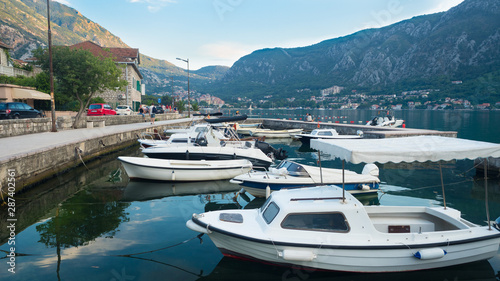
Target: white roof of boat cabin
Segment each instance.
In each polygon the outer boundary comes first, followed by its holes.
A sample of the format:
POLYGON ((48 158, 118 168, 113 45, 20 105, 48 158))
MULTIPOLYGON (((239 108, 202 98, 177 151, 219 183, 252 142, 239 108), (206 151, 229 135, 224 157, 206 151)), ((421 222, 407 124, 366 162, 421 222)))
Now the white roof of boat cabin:
POLYGON ((307 187, 303 188, 283 189, 276 191, 271 194, 273 201, 283 210, 287 213, 302 212, 316 212, 335 211, 340 209, 353 208, 357 203, 356 207, 362 207, 362 204, 351 194, 347 191, 345 191, 345 199, 347 204, 342 202, 343 195, 342 188, 334 185, 324 185, 326 186, 307 187))
POLYGON ((343 140, 327 139, 312 139, 310 147, 312 148, 355 164, 362 163, 384 163, 391 162, 395 163, 406 162, 415 162, 438 161, 443 160, 448 161, 452 160, 484 158, 491 157, 500 157, 500 144, 463 139, 437 136, 417 136, 415 137, 408 137, 381 139, 362 139, 351 142, 343 140))

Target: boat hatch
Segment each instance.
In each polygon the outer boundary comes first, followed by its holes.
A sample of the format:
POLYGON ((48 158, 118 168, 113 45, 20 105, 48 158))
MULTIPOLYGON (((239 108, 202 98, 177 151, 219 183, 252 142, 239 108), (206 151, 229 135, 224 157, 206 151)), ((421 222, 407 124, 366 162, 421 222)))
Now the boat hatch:
POLYGON ((237 223, 243 223, 243 217, 241 214, 233 213, 221 213, 219 216, 219 220, 222 221, 237 223))
POLYGON ((294 213, 288 214, 282 222, 280 227, 287 229, 302 230, 317 231, 338 232, 342 232, 344 233, 349 232, 349 226, 345 217, 342 213, 336 212, 330 213, 294 213))
POLYGON ((300 165, 296 163, 287 161, 284 161, 279 164, 276 169, 280 169, 285 168, 290 176, 307 177, 309 177, 309 175, 305 169, 300 165))

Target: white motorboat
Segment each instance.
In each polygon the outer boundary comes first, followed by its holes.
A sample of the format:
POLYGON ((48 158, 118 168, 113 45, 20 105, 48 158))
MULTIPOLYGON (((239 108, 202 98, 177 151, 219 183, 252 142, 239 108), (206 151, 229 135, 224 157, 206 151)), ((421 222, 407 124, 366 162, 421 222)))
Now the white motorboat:
MULTIPOLYGON (((326 270, 358 272, 392 272, 422 270, 456 265, 489 259, 498 253, 500 240, 500 217, 492 225, 487 211, 487 226, 479 226, 462 218, 460 211, 446 206, 440 207, 398 206, 364 206, 351 194, 337 186, 284 189, 273 193, 260 209, 219 211, 196 214, 186 223, 190 229, 207 234, 224 255, 288 266, 326 270)), ((422 137, 368 140, 349 142, 337 140, 311 140, 312 148, 335 155, 345 161, 356 163, 376 161, 382 163, 390 162, 437 161, 443 160, 500 157, 500 145, 452 138, 422 137)))
POLYGON ((258 137, 275 138, 289 138, 296 135, 296 134, 300 134, 303 130, 304 129, 285 129, 281 130, 263 129, 257 129, 259 128, 251 130, 251 135, 254 136, 258 137))
POLYGON ((252 164, 247 160, 218 160, 214 161, 198 160, 174 160, 156 159, 141 157, 127 157, 121 156, 117 158, 120 160, 128 175, 132 179, 142 179, 164 181, 202 181, 230 179, 240 174, 248 172, 252 169, 252 164))
POLYGON ((346 190, 354 194, 360 194, 377 193, 380 181, 378 177, 379 171, 378 167, 373 164, 366 164, 361 174, 351 171, 344 171, 345 180, 343 181, 343 170, 341 169, 323 168, 302 164, 292 161, 284 160, 275 168, 270 168, 269 171, 253 171, 239 175, 232 179, 231 183, 238 184, 255 197, 262 197, 267 196, 269 192, 273 192, 284 188, 288 189, 302 187, 335 184, 341 185, 344 183, 346 190))
MULTIPOLYGON (((160 139, 154 137, 147 134, 143 134, 143 137, 139 138, 138 140, 142 148, 146 148, 154 146, 167 146, 183 144, 187 144, 189 138, 195 139, 201 132, 203 134, 209 131, 211 131, 218 139, 223 140, 228 139, 220 131, 214 130, 210 124, 198 124, 185 129, 171 129, 164 132, 167 134, 172 134, 166 139, 160 139)), ((154 136, 159 136, 157 132, 154 136)))
POLYGON ((334 129, 315 129, 310 133, 306 134, 304 133, 295 135, 295 138, 299 139, 302 143, 309 143, 311 139, 359 139, 363 137, 363 132, 359 131, 357 135, 341 135, 334 129))
POLYGON ((377 116, 372 119, 373 120, 368 121, 366 125, 370 126, 385 127, 398 127, 404 124, 404 120, 398 119, 396 119, 396 117, 392 115, 387 115, 385 116, 377 116))
POLYGON ((287 157, 286 151, 279 149, 275 149, 271 146, 263 142, 257 141, 244 141, 221 139, 214 129, 210 127, 207 131, 200 131, 195 139, 189 135, 181 134, 179 135, 175 134, 171 136, 171 144, 159 145, 143 149, 142 153, 151 158, 186 160, 219 160, 246 159, 250 161, 255 168, 268 168, 273 162, 273 158, 281 160, 287 157))

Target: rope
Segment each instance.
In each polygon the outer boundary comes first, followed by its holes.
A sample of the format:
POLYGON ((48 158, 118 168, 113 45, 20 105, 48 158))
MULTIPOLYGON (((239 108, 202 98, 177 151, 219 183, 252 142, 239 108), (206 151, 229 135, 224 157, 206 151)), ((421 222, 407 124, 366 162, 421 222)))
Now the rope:
POLYGON ((159 251, 170 248, 184 244, 193 240, 197 238, 201 240, 201 237, 205 234, 203 233, 200 234, 192 238, 188 239, 176 244, 164 247, 159 249, 148 251, 141 252, 137 253, 120 255, 115 255, 113 256, 124 257, 130 257, 138 255, 146 254, 147 253, 151 253, 159 251))
POLYGON ((90 171, 90 170, 86 165, 82 158, 81 154, 82 152, 80 148, 76 147, 75 146, 75 150, 84 166, 85 166, 86 169, 90 171))

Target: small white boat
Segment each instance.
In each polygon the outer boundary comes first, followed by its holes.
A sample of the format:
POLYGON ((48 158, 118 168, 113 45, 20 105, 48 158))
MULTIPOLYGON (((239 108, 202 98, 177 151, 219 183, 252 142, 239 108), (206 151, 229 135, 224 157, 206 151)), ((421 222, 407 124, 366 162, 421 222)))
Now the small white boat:
POLYGON ((250 161, 243 159, 206 161, 207 160, 175 160, 159 159, 140 157, 127 157, 121 156, 117 158, 120 160, 128 175, 132 179, 142 179, 164 181, 202 181, 230 179, 240 174, 248 172, 252 169, 252 165, 250 161))
POLYGON ((287 266, 299 266, 303 268, 356 272, 392 272, 418 270, 442 267, 476 261, 490 258, 497 254, 500 241, 500 230, 498 225, 490 230, 487 226, 481 227, 462 219, 459 211, 449 208, 435 207, 365 206, 350 194, 346 193, 344 198, 342 189, 335 186, 292 189, 273 192, 260 209, 215 211, 195 215, 186 223, 188 228, 201 233, 206 233, 225 256, 234 257, 287 266))
MULTIPOLYGON (((489 259, 498 254, 500 239, 500 217, 492 224, 489 218, 489 211, 486 207, 487 226, 480 226, 462 218, 460 211, 447 207, 443 188, 443 206, 437 207, 415 206, 365 206, 351 194, 336 186, 284 189, 272 193, 260 209, 218 211, 195 214, 186 224, 190 229, 207 234, 224 255, 229 256, 294 267, 327 270, 357 272, 398 272, 430 269, 457 265, 489 259)), ((373 163, 431 161, 500 157, 500 145, 489 143, 433 136, 421 136, 389 139, 361 140, 354 142, 347 142, 339 140, 311 140, 311 147, 338 157, 343 161, 373 163)))
POLYGON ((273 138, 288 138, 296 135, 301 133, 304 129, 286 129, 282 130, 262 129, 254 129, 250 132, 252 136, 260 137, 273 138))
POLYGON ((404 122, 404 120, 398 119, 396 119, 396 117, 392 115, 388 115, 384 116, 377 116, 372 119, 373 120, 368 121, 366 125, 370 126, 385 127, 397 127, 401 126, 404 122))
POLYGON ((256 197, 265 197, 270 193, 285 188, 289 189, 301 187, 336 184, 342 185, 343 181, 343 174, 345 178, 344 183, 346 190, 354 194, 360 194, 377 193, 380 181, 378 177, 379 171, 378 167, 373 164, 366 164, 361 174, 351 171, 346 171, 341 169, 323 168, 302 164, 292 161, 284 160, 275 168, 270 168, 269 171, 253 171, 243 174, 237 176, 229 182, 240 185, 249 193, 256 197))
POLYGON ((311 139, 359 139, 363 137, 363 132, 359 131, 357 135, 341 135, 334 129, 314 129, 311 133, 307 134, 304 133, 295 135, 295 138, 299 139, 302 143, 309 143, 311 139))

